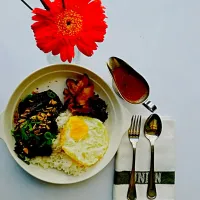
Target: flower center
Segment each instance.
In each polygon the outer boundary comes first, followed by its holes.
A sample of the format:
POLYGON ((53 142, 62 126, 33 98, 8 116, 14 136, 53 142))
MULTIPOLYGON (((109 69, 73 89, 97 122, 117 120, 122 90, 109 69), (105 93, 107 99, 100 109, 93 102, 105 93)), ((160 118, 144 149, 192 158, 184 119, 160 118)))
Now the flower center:
POLYGON ((67 25, 70 25, 71 23, 71 21, 67 21, 67 25))
POLYGON ((82 29, 83 20, 81 15, 72 10, 65 10, 65 11, 58 15, 57 20, 58 31, 64 35, 74 36, 78 34, 82 29))

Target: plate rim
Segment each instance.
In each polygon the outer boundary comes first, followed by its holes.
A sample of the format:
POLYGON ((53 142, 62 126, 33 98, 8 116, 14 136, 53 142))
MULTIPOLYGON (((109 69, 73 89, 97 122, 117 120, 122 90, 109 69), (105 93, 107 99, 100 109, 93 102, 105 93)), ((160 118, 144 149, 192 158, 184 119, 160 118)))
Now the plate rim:
MULTIPOLYGON (((48 70, 49 68, 58 66, 58 65, 67 67, 68 66, 74 67, 76 68, 80 68, 83 70, 89 71, 91 73, 96 76, 107 85, 116 101, 120 110, 121 111, 119 111, 123 117, 124 113, 122 107, 122 106, 117 98, 117 97, 111 87, 101 76, 89 69, 85 67, 79 65, 73 64, 54 64, 50 65, 46 65, 46 66, 36 70, 31 73, 27 76, 20 82, 12 93, 9 99, 5 109, 3 112, 3 120, 5 120, 6 111, 7 111, 11 101, 14 95, 17 91, 21 87, 23 83, 29 79, 37 73, 44 70, 48 70)), ((90 178, 91 178, 97 174, 101 171, 108 165, 115 155, 110 156, 107 162, 101 167, 90 175, 90 173, 87 177, 77 180, 71 181, 69 182, 65 181, 57 182, 59 181, 54 181, 42 178, 38 175, 33 174, 31 171, 23 167, 24 166, 20 163, 18 159, 19 159, 13 150, 8 146, 8 142, 5 136, 6 133, 4 133, 9 131, 4 129, 2 138, 6 144, 7 147, 10 153, 13 158, 22 169, 32 176, 42 181, 54 184, 62 185, 67 184, 72 184, 84 181, 90 178)), ((117 146, 119 146, 122 136, 124 132, 123 133, 119 133, 121 138, 119 140, 117 146)), ((117 149, 116 149, 115 153, 116 153, 117 149)), ((22 90, 21 95, 23 92, 22 90)), ((123 129, 122 127, 121 130, 123 129)))

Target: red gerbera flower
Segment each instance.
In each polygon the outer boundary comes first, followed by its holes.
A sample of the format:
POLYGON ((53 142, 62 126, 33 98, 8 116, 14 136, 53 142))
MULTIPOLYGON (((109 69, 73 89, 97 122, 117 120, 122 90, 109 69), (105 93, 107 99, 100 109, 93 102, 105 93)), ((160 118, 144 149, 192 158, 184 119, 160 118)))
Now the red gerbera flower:
POLYGON ((102 5, 101 0, 55 0, 52 2, 49 0, 43 0, 46 10, 38 8, 33 9, 33 13, 35 14, 32 18, 35 22, 31 27, 34 33, 37 45, 39 49, 46 53, 52 52, 53 55, 57 55, 60 54, 61 59, 63 62, 67 60, 71 62, 74 55, 74 47, 77 46, 80 51, 87 56, 93 56, 93 51, 97 49, 97 45, 96 42, 103 42, 106 31, 107 25, 105 21, 104 21, 106 17, 104 9, 106 9, 102 5))

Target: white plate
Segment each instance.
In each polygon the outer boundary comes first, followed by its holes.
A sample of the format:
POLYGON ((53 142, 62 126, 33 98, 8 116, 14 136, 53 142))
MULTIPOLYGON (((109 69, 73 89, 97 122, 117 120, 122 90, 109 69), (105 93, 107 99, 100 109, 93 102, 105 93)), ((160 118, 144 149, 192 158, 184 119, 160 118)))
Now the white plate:
POLYGON ((109 86, 97 75, 91 71, 83 67, 75 65, 65 64, 55 65, 48 66, 37 71, 32 74, 25 79, 16 89, 11 97, 5 110, 1 115, 0 119, 1 125, 0 137, 4 140, 11 154, 18 164, 26 171, 33 176, 41 180, 52 183, 57 184, 69 184, 79 182, 89 178, 96 174, 106 166, 111 160, 114 156, 117 150, 121 140, 123 134, 128 127, 128 122, 123 121, 125 113, 123 107, 119 103, 115 95, 109 86), (13 127, 13 123, 12 125, 14 111, 20 100, 22 98, 29 94, 37 88, 41 91, 51 89, 57 93, 61 100, 63 100, 63 91, 64 87, 66 87, 65 83, 67 78, 77 78, 77 76, 84 73, 86 73, 93 82, 95 87, 95 92, 99 94, 102 99, 104 99, 108 106, 108 112, 109 114, 108 119, 105 123, 108 131, 110 140, 109 147, 104 157, 96 164, 87 171, 79 176, 71 176, 67 175, 63 172, 52 169, 44 169, 40 167, 33 165, 28 165, 18 158, 14 151, 14 139, 10 132, 13 127))

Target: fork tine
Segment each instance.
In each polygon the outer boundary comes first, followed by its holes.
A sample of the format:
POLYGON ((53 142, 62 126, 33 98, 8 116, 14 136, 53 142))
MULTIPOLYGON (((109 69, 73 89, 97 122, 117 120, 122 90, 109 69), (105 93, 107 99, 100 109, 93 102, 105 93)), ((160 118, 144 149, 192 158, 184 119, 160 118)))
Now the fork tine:
POLYGON ((136 117, 137 116, 133 115, 133 121, 131 129, 131 134, 133 134, 135 130, 136 121, 136 117))
POLYGON ((133 126, 134 114, 131 119, 130 131, 132 132, 133 126))
POLYGON ((140 114, 139 119, 138 130, 138 134, 140 134, 141 122, 141 116, 140 114))
POLYGON ((137 116, 135 117, 136 121, 136 122, 134 130, 134 134, 138 134, 138 120, 139 116, 137 116))

